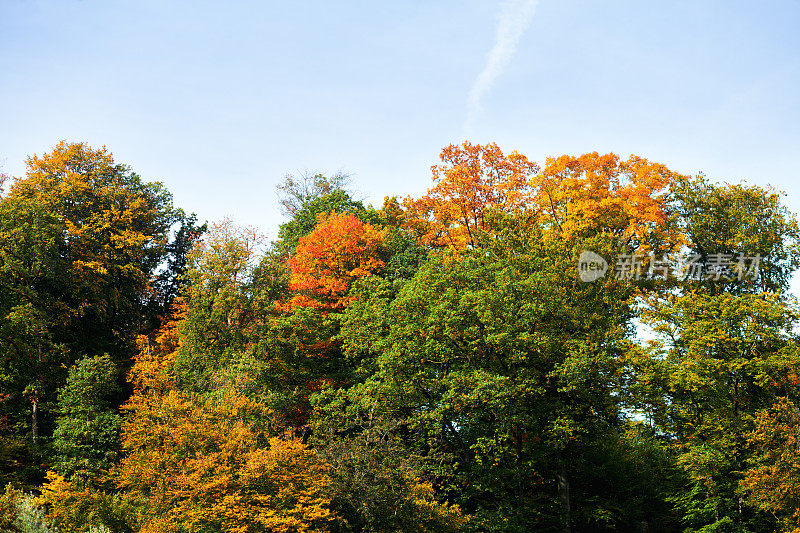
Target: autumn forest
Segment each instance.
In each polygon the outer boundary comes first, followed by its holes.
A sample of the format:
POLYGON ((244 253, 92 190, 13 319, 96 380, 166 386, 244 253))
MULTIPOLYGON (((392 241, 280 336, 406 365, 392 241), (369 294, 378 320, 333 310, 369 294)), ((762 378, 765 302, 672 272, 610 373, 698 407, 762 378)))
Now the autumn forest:
POLYGON ((401 190, 377 207, 360 198, 347 174, 287 175, 276 192, 285 219, 274 240, 231 220, 199 221, 189 206, 176 206, 168 188, 99 147, 64 140, 45 153, 29 156, 25 175, 0 178, 0 531, 21 533, 487 532, 753 532, 800 531, 800 313, 788 285, 800 262, 800 227, 777 190, 698 175, 687 176, 642 157, 610 154, 554 155, 538 162, 494 144, 450 144, 432 164, 429 192, 416 198, 401 190), (696 257, 694 274, 651 276, 658 257, 696 257), (579 258, 585 250, 607 261, 608 272, 593 280, 581 279, 579 258), (735 257, 759 258, 747 274, 736 270, 735 257), (641 258, 635 269, 614 259, 641 258))

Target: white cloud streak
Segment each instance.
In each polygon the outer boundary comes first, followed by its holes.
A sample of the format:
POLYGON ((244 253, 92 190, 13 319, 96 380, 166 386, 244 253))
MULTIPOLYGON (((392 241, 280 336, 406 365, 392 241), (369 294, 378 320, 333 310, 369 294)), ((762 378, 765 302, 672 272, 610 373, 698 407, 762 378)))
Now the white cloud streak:
POLYGON ((488 55, 486 65, 475 80, 468 96, 467 109, 467 117, 464 124, 464 132, 467 136, 471 135, 474 126, 482 110, 482 100, 492 87, 495 81, 503 72, 510 62, 515 53, 520 40, 532 20, 538 0, 508 0, 502 3, 497 22, 495 42, 488 55))

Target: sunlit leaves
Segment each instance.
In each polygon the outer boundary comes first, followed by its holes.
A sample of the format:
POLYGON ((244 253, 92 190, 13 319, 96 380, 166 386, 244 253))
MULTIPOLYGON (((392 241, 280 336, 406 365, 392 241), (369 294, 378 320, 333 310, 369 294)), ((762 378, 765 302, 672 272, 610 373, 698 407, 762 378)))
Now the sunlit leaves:
POLYGON ((487 230, 487 213, 493 209, 508 212, 522 209, 528 201, 531 190, 530 179, 538 170, 538 166, 517 152, 505 155, 496 144, 479 145, 465 142, 461 145, 450 145, 441 151, 442 164, 432 166, 434 186, 426 195, 416 200, 409 198, 404 201, 409 212, 407 226, 416 230, 424 244, 449 247, 458 250, 477 245, 480 231, 487 230))
POLYGON ((255 525, 259 531, 301 531, 322 529, 330 516, 325 491, 327 467, 295 436, 288 434, 281 436, 271 435, 272 415, 264 406, 233 392, 220 391, 216 398, 181 391, 172 387, 168 367, 158 362, 172 357, 157 345, 150 349, 144 344, 144 350, 132 372, 132 380, 138 385, 135 394, 125 406, 127 415, 123 430, 123 457, 114 474, 117 485, 143 504, 141 531, 165 532, 180 531, 182 527, 207 528, 228 532, 247 532, 255 525))
POLYGON ((569 238, 575 236, 586 237, 602 232, 612 233, 623 243, 641 251, 673 247, 681 242, 677 234, 670 234, 670 223, 667 205, 669 187, 681 176, 662 165, 636 156, 623 160, 613 153, 602 155, 595 152, 577 156, 549 157, 541 172, 533 181, 536 191, 536 205, 544 223, 560 238, 569 238))
POLYGON ((288 261, 292 272, 289 288, 296 293, 290 302, 292 306, 306 306, 323 309, 339 309, 345 306, 349 300, 347 294, 353 281, 370 275, 378 271, 385 265, 377 256, 379 248, 383 242, 383 237, 377 228, 349 214, 332 213, 321 216, 315 230, 310 234, 300 239, 296 254, 288 261))

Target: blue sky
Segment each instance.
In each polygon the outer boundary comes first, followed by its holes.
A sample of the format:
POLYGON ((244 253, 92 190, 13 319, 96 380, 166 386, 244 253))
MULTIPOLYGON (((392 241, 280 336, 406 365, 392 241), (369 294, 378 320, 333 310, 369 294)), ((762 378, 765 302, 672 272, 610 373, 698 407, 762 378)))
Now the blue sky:
POLYGON ((430 169, 443 146, 466 138, 476 142, 496 141, 505 151, 517 150, 540 162, 547 155, 596 151, 643 155, 687 174, 702 171, 713 178, 773 185, 788 192, 787 203, 800 212, 800 2, 576 2, 557 0, 503 2, 268 2, 73 1, 0 0, 0 160, 8 173, 22 175, 26 154, 46 152, 61 138, 105 146, 145 178, 162 180, 173 191, 177 204, 209 221, 229 216, 239 223, 256 225, 272 236, 281 220, 274 188, 286 173, 306 169, 353 174, 355 188, 371 203, 380 204, 384 195, 419 195, 430 185, 430 169), (476 106, 475 85, 497 45, 502 56, 483 83, 476 106))

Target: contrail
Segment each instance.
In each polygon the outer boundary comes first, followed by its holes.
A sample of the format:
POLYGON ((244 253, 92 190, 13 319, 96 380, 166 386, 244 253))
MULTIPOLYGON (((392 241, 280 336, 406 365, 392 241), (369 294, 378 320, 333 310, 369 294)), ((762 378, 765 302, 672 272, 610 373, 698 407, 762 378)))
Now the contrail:
POLYGON ((520 39, 532 20, 538 0, 507 0, 502 4, 497 23, 495 42, 493 47, 488 55, 486 65, 475 81, 468 96, 467 117, 464 124, 464 132, 468 136, 472 133, 472 129, 481 111, 481 100, 491 88, 495 80, 506 68, 515 52, 520 39))

